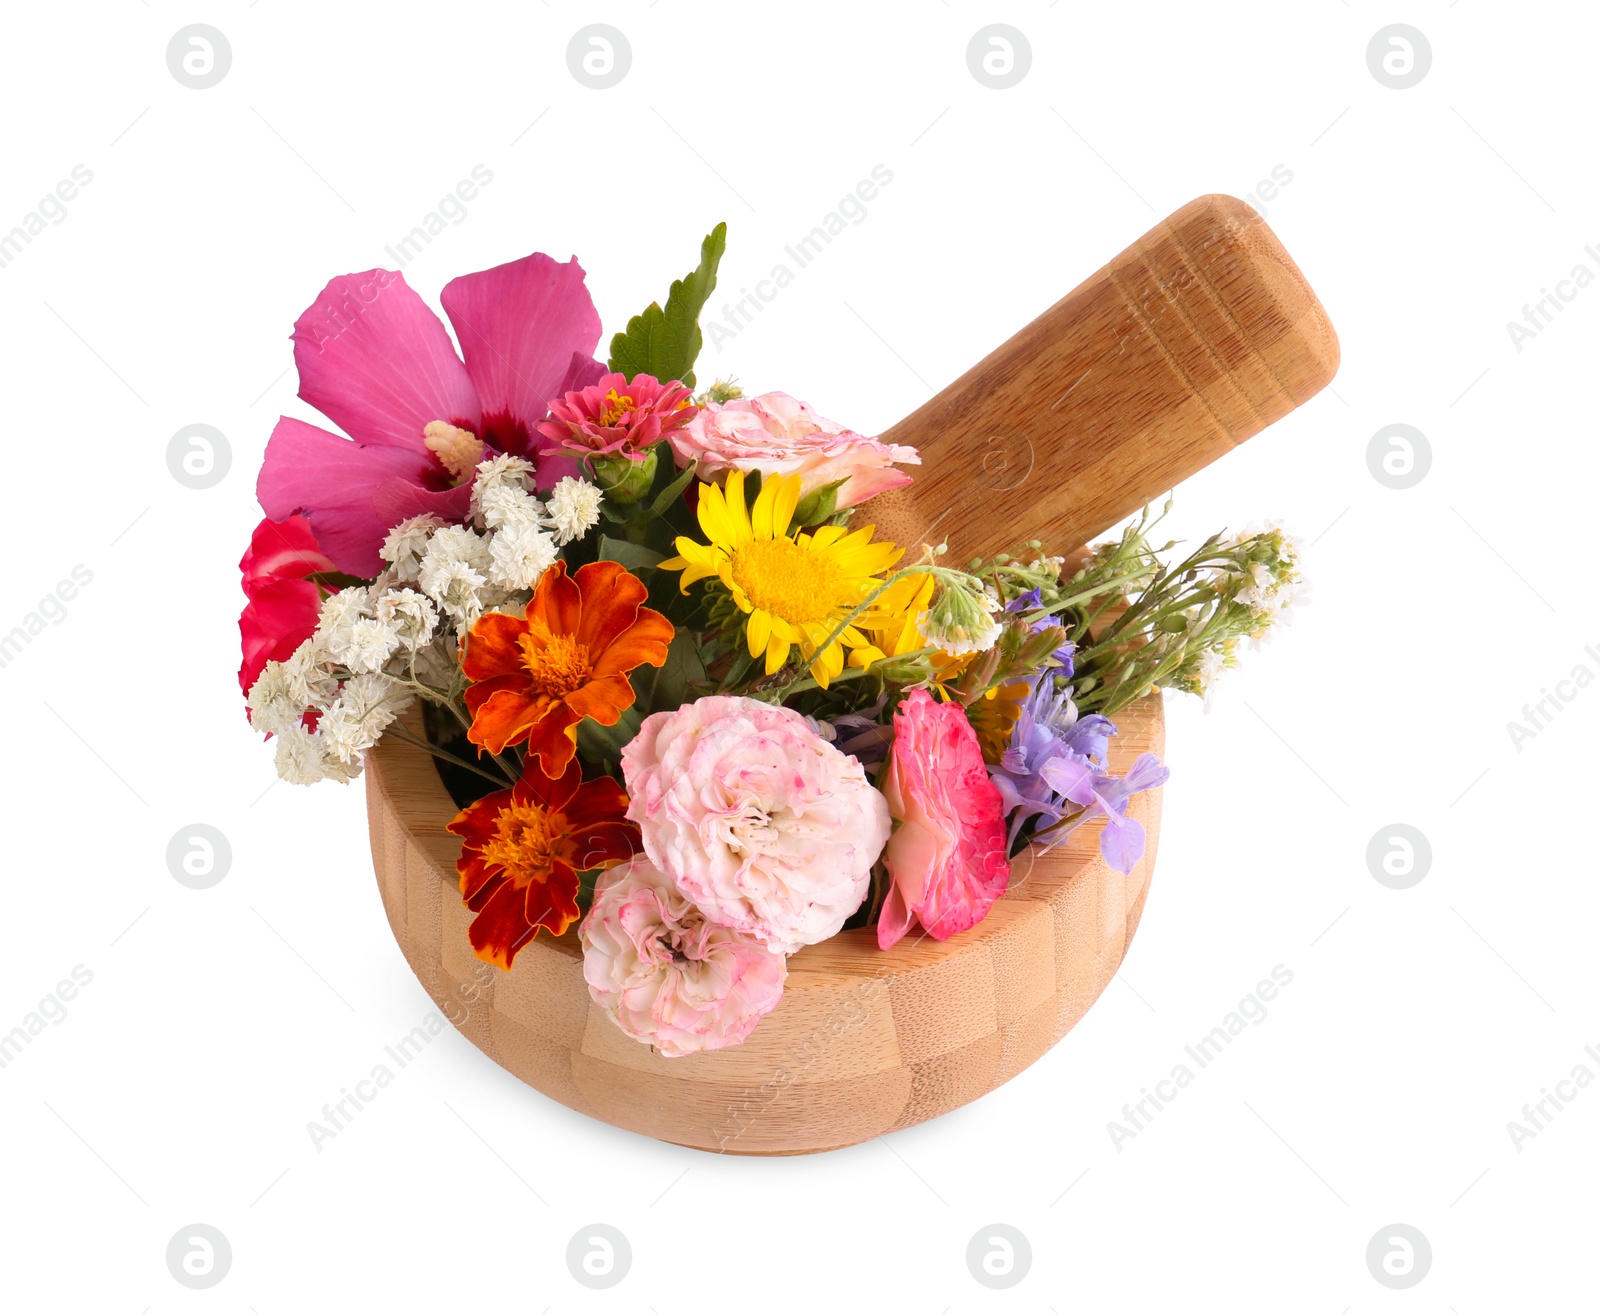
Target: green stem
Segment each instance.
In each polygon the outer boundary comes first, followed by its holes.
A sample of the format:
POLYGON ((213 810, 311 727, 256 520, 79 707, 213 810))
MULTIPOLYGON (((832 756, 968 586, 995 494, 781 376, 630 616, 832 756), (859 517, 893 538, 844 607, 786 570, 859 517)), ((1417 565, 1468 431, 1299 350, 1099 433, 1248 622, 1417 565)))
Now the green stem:
POLYGON ((392 725, 386 733, 393 735, 403 742, 424 750, 436 757, 473 772, 502 789, 515 782, 500 779, 471 762, 441 749, 417 737, 411 735, 396 725, 392 725))

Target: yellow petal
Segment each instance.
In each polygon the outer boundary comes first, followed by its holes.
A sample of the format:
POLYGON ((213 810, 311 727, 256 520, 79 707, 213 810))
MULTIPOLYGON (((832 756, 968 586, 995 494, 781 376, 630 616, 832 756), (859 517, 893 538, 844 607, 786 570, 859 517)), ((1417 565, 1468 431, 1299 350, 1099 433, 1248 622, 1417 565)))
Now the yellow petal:
POLYGON ((725 543, 730 547, 738 547, 751 541, 753 535, 744 487, 745 475, 743 471, 734 471, 729 474, 726 488, 725 499, 730 534, 725 543))
MULTIPOLYGON (((752 528, 755 539, 760 540, 772 539, 775 535, 773 510, 781 481, 769 478, 765 480, 757 496, 752 513, 752 528)), ((782 533, 782 529, 775 532, 782 533)))
POLYGON ((756 609, 751 613, 747 627, 747 642, 749 654, 753 658, 760 656, 767 649, 772 630, 771 617, 767 612, 761 609, 756 609))
POLYGON ((790 475, 775 482, 776 490, 771 512, 774 536, 786 536, 796 508, 800 499, 801 479, 799 475, 790 475))

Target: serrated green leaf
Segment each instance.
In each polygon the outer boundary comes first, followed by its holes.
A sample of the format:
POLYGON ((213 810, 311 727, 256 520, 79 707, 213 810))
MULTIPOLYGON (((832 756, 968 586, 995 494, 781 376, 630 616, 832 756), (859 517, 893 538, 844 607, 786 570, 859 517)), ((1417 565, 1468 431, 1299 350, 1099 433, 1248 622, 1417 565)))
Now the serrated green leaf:
POLYGON ((693 367, 703 342, 698 317, 716 285, 717 269, 725 248, 726 224, 721 222, 702 240, 700 264, 689 275, 672 283, 664 310, 656 301, 628 322, 626 331, 613 336, 607 368, 631 377, 644 373, 662 381, 680 380, 692 388, 695 382, 693 367))

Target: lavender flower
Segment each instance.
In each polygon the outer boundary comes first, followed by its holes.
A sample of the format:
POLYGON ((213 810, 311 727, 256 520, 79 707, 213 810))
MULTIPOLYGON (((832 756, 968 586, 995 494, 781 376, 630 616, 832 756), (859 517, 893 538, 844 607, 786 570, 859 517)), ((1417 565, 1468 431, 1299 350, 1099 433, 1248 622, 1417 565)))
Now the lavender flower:
MULTIPOLYGON (((1042 611, 1043 605, 1040 589, 1036 587, 1019 595, 1005 606, 1007 613, 1022 614, 1042 611)), ((1074 674, 1074 654, 1077 646, 1068 640, 1050 654, 1059 667, 1049 674, 1070 677, 1074 674)), ((1041 616, 1030 625, 1030 633, 1036 634, 1050 626, 1068 627, 1062 618, 1046 614, 1041 616)))
POLYGON ((1001 762, 989 768, 990 776, 1001 795, 1004 814, 1009 820, 1008 841, 1013 850, 1027 825, 1033 822, 1032 837, 1047 850, 1096 815, 1107 819, 1100 843, 1104 859, 1123 873, 1130 872, 1143 854, 1145 839, 1142 825, 1125 815, 1132 794, 1163 784, 1170 774, 1153 754, 1141 754, 1124 778, 1115 778, 1105 770, 1108 739, 1118 731, 1109 718, 1095 713, 1081 719, 1068 691, 1056 691, 1052 672, 1045 672, 1024 704, 1001 762))

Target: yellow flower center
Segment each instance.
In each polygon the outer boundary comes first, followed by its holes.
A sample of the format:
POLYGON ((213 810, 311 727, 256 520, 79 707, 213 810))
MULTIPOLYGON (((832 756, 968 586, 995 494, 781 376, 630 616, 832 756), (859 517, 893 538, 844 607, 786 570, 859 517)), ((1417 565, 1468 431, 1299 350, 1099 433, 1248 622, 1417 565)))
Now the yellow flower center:
POLYGON ((731 551, 731 573, 734 580, 755 607, 793 624, 820 623, 831 618, 840 604, 841 576, 829 557, 808 551, 787 537, 767 540, 753 540, 731 551))
POLYGON ((592 674, 592 662, 588 648, 569 635, 560 634, 547 637, 540 645, 531 634, 524 634, 520 639, 524 664, 529 676, 529 684, 534 694, 556 699, 560 699, 587 684, 592 674))
POLYGON ((497 865, 519 883, 547 881, 559 836, 550 834, 550 814, 538 804, 510 802, 497 816, 495 833, 482 848, 482 855, 486 863, 497 865))
POLYGON ((618 423, 623 415, 636 409, 634 399, 628 395, 619 395, 613 387, 606 395, 605 406, 600 415, 600 421, 603 426, 612 426, 618 423))

